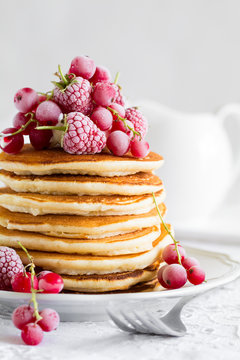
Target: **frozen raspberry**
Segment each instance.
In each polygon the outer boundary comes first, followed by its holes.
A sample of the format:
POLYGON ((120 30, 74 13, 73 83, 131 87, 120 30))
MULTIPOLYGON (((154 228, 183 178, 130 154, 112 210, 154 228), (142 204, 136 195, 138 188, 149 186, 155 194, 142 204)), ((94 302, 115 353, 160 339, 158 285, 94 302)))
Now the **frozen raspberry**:
POLYGON ((119 85, 112 83, 114 84, 112 84, 114 88, 116 91, 116 95, 113 102, 118 104, 122 106, 126 105, 125 104, 125 101, 122 94, 121 93, 121 87, 119 85))
POLYGON ((92 89, 91 85, 89 81, 80 77, 71 77, 67 75, 63 75, 59 66, 59 70, 61 81, 53 83, 57 86, 54 89, 53 100, 62 108, 63 112, 68 113, 74 111, 80 112, 86 115, 90 113, 92 109, 91 95, 92 89))
POLYGON ((133 124, 135 131, 139 132, 141 135, 141 136, 143 140, 146 135, 148 130, 148 124, 147 120, 142 114, 140 111, 133 107, 126 109, 126 111, 125 118, 130 121, 133 124))
POLYGON ((14 249, 7 247, 0 246, 0 290, 10 290, 12 289, 11 282, 11 278, 12 278, 14 274, 21 273, 23 270, 23 265, 21 260, 19 256, 14 249))
POLYGON ((100 130, 89 117, 86 116, 79 112, 70 112, 67 116, 68 129, 64 137, 63 146, 65 151, 71 154, 91 154, 100 153, 105 146, 106 142, 106 138, 105 133, 100 130))

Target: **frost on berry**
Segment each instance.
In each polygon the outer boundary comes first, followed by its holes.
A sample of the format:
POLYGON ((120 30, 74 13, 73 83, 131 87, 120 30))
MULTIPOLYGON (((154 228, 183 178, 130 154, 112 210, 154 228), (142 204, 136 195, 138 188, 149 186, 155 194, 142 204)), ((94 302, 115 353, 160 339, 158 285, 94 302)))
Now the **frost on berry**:
POLYGON ((98 82, 110 82, 111 78, 111 75, 109 71, 106 67, 102 66, 98 66, 97 65, 96 70, 93 76, 90 80, 93 84, 96 84, 98 82))
POLYGON ((96 69, 96 66, 93 60, 87 56, 77 56, 72 60, 71 65, 69 71, 69 73, 72 73, 76 75, 76 76, 80 76, 86 79, 90 79, 94 74, 96 69))
POLYGON ((112 83, 114 84, 112 84, 116 91, 116 95, 114 99, 114 103, 116 103, 122 106, 126 105, 125 104, 125 101, 123 96, 121 92, 121 87, 119 85, 112 83))
POLYGON ((93 154, 101 152, 105 146, 106 142, 106 138, 105 133, 100 130, 89 117, 86 116, 79 112, 71 112, 67 117, 68 129, 64 137, 63 146, 65 151, 71 154, 93 154))
POLYGON ((14 275, 22 272, 23 270, 23 265, 21 260, 19 256, 15 251, 15 250, 10 248, 1 246, 0 249, 0 290, 11 290, 12 286, 11 285, 11 280, 13 276, 14 275))
POLYGON ((144 139, 147 133, 148 129, 148 122, 146 118, 144 117, 140 111, 133 107, 134 108, 130 108, 126 109, 126 111, 125 118, 130 121, 133 124, 135 131, 139 132, 141 134, 141 138, 144 139))
POLYGON ((92 89, 91 85, 89 81, 80 77, 76 77, 75 82, 68 85, 64 91, 55 86, 54 91, 54 100, 61 108, 65 113, 69 113, 75 111, 80 112, 86 115, 91 111, 92 107, 91 95, 92 89))

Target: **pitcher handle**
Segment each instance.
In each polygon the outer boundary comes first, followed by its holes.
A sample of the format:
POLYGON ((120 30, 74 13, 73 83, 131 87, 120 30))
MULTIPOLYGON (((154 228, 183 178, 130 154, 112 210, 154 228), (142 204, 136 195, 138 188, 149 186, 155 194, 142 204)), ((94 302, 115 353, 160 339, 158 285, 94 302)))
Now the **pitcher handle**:
MULTIPOLYGON (((232 116, 236 116, 236 117, 240 123, 240 104, 236 103, 231 103, 224 106, 217 112, 217 116, 218 116, 222 124, 222 125, 232 116)), ((240 143, 238 143, 238 152, 236 158, 235 156, 235 161, 233 175, 233 180, 237 180, 236 179, 240 172, 240 143)))

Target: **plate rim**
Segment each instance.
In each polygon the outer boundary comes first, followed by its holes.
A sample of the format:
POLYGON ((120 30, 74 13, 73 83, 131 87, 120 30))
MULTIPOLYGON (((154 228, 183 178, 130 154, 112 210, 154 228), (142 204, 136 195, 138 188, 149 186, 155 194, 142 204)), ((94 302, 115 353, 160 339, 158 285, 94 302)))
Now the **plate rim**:
MULTIPOLYGON (((125 299, 128 300, 141 300, 154 299, 183 297, 202 293, 235 280, 240 276, 240 262, 234 259, 228 254, 220 252, 217 252, 190 246, 185 246, 185 250, 194 251, 200 254, 216 258, 226 264, 231 266, 231 269, 224 274, 221 278, 219 277, 210 279, 211 282, 202 284, 196 286, 192 285, 178 289, 145 292, 127 293, 96 294, 37 294, 38 301, 42 302, 46 301, 61 302, 81 303, 87 301, 91 302, 116 301, 125 299)), ((29 299, 29 293, 20 293, 9 291, 0 291, 0 302, 8 299, 12 301, 29 299)))

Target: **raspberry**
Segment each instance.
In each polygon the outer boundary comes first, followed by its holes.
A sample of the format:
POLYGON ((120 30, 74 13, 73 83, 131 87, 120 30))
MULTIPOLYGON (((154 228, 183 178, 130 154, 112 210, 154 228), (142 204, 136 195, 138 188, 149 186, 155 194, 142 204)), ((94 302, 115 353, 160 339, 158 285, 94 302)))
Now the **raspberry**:
POLYGON ((89 114, 92 110, 93 106, 92 107, 91 95, 92 89, 91 85, 89 81, 80 77, 81 76, 76 77, 71 74, 63 75, 60 65, 58 67, 58 71, 57 75, 59 76, 60 80, 59 82, 53 82, 55 85, 53 96, 53 100, 60 106, 64 113, 68 113, 73 111, 77 111, 81 112, 85 115, 89 114))
POLYGON ((76 77, 74 81, 76 82, 71 83, 63 90, 55 86, 54 93, 54 101, 60 105, 64 112, 68 113, 74 111, 82 112, 84 114, 88 114, 91 110, 91 94, 92 88, 89 81, 80 77, 76 77))
POLYGON ((147 120, 142 114, 140 111, 133 107, 134 108, 130 108, 126 109, 126 111, 125 118, 130 121, 133 124, 135 131, 139 132, 143 140, 146 135, 148 130, 148 124, 147 120))
POLYGON ((0 290, 10 290, 12 289, 11 282, 11 278, 12 278, 14 274, 21 273, 23 270, 23 265, 21 260, 19 256, 14 249, 13 249, 6 247, 0 246, 0 290))
POLYGON ((110 84, 113 85, 113 86, 116 91, 116 95, 113 102, 118 104, 122 106, 126 105, 125 104, 125 102, 122 94, 121 93, 121 87, 118 85, 114 83, 110 84))
POLYGON ((100 153, 105 146, 106 142, 106 138, 105 133, 100 130, 94 123, 90 118, 79 112, 72 112, 67 115, 68 128, 64 137, 63 146, 65 151, 71 154, 91 154, 100 153))

